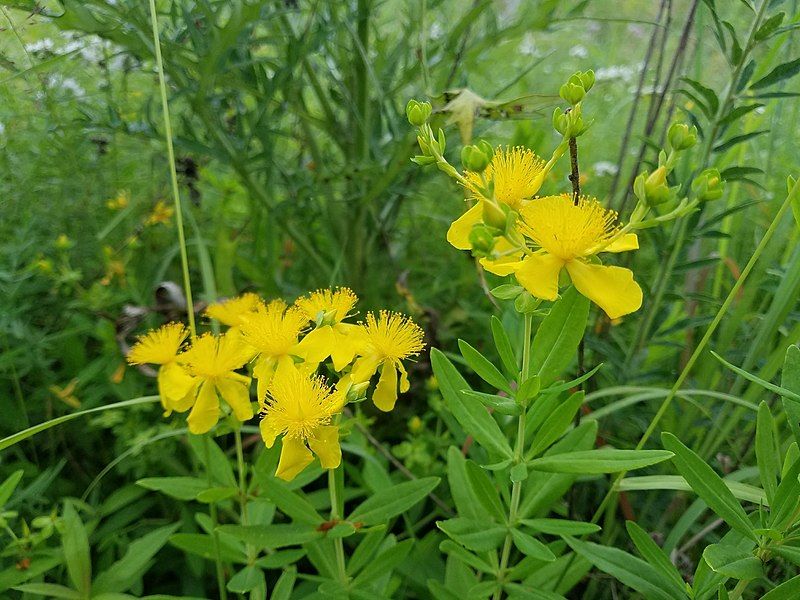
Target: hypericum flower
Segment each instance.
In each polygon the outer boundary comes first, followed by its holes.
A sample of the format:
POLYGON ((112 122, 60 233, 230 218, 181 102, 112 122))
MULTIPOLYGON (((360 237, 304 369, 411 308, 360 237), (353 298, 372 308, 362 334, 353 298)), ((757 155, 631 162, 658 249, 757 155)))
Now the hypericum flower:
POLYGON ((117 194, 115 198, 109 199, 106 203, 107 208, 111 210, 120 210, 125 208, 129 205, 130 201, 130 192, 127 190, 120 190, 117 194))
POLYGON ((152 210, 152 211, 145 221, 145 225, 150 226, 161 224, 169 224, 170 220, 174 213, 174 208, 162 200, 158 200, 152 210))
POLYGON ((225 325, 232 327, 241 326, 242 318, 256 310, 263 302, 257 294, 249 292, 236 297, 231 298, 211 304, 206 308, 205 312, 206 316, 216 320, 225 325))
POLYGON ((466 250, 471 248, 469 237, 470 231, 475 224, 482 222, 482 209, 481 190, 483 186, 483 175, 487 182, 493 184, 494 196, 497 201, 506 204, 515 210, 519 210, 526 200, 531 198, 540 190, 545 174, 545 162, 530 150, 523 147, 497 148, 490 164, 482 173, 465 172, 466 185, 472 196, 478 198, 478 202, 451 225, 446 238, 456 248, 466 250))
POLYGON ((601 252, 619 252, 638 249, 637 234, 621 234, 617 225, 617 212, 606 209, 594 198, 582 197, 575 203, 571 194, 539 198, 527 204, 521 211, 520 231, 541 249, 523 259, 517 266, 515 274, 520 284, 536 297, 547 300, 555 300, 558 295, 559 274, 565 268, 577 290, 601 307, 612 320, 638 310, 642 302, 642 292, 629 269, 616 266, 605 266, 589 260, 601 252))
POLYGON ((260 402, 264 397, 270 381, 277 371, 294 367, 294 358, 297 354, 298 337, 307 323, 307 317, 296 307, 288 307, 284 300, 276 299, 265 305, 259 305, 255 311, 243 316, 240 328, 243 340, 254 349, 257 357, 252 373, 257 380, 257 396, 260 402))
POLYGON ((321 377, 311 376, 294 368, 281 370, 271 381, 265 399, 261 402, 262 416, 260 427, 262 438, 267 447, 272 447, 277 436, 283 436, 282 450, 276 476, 287 481, 291 480, 313 461, 313 453, 319 457, 323 469, 335 469, 340 465, 341 457, 338 426, 331 423, 333 416, 341 411, 344 405, 344 395, 329 388, 321 377))
POLYGON ((131 349, 127 357, 128 362, 133 365, 146 364, 155 364, 160 365, 157 377, 157 382, 160 399, 166 416, 174 410, 182 413, 190 408, 194 400, 192 393, 196 381, 176 362, 182 346, 189 334, 188 330, 181 323, 169 323, 138 338, 137 342, 131 349))
POLYGON ((297 355, 302 357, 308 363, 318 364, 331 356, 335 371, 341 371, 353 360, 360 346, 361 341, 360 336, 361 329, 356 325, 342 322, 350 314, 359 298, 348 288, 338 288, 334 290, 328 289, 315 291, 297 299, 295 304, 310 321, 318 325, 302 339, 297 348, 297 355))
POLYGON ((353 365, 351 376, 353 383, 366 382, 380 367, 381 371, 380 378, 372 397, 375 406, 385 412, 392 411, 398 396, 398 372, 400 373, 399 390, 402 394, 409 389, 408 377, 401 360, 417 355, 424 347, 424 331, 407 316, 382 310, 377 318, 372 312, 367 314, 366 323, 362 323, 363 347, 359 352, 360 356, 353 365))
POLYGON ((196 380, 192 393, 194 404, 187 420, 190 432, 197 434, 205 433, 214 427, 220 417, 220 405, 218 395, 230 406, 236 418, 243 422, 252 418, 254 414, 250 401, 249 390, 250 378, 235 372, 246 364, 252 358, 252 350, 242 343, 240 336, 236 332, 216 336, 209 333, 196 338, 190 347, 178 357, 179 361, 196 380))

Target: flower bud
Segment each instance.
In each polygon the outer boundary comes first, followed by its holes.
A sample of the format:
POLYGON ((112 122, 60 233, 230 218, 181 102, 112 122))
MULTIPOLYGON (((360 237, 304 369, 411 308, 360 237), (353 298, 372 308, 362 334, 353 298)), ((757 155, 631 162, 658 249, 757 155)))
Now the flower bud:
POLYGON ((410 124, 418 127, 423 125, 427 122, 432 110, 430 103, 426 102, 419 102, 411 98, 407 104, 406 109, 407 118, 410 124))
POLYGON ((469 239, 473 251, 473 255, 478 256, 488 256, 491 252, 494 246, 494 236, 487 226, 482 224, 476 224, 470 232, 469 239))
POLYGON ((490 162, 494 152, 489 144, 478 144, 464 146, 461 151, 461 159, 463 167, 467 170, 479 173, 486 169, 490 162), (489 146, 489 153, 486 152, 486 146, 489 146))
POLYGON ((347 402, 354 402, 359 401, 364 399, 370 382, 366 381, 350 385, 346 393, 347 402))
POLYGON ((569 120, 567 115, 563 111, 559 106, 554 111, 552 119, 552 124, 554 128, 557 132, 563 136, 566 136, 566 133, 569 126, 569 120))
POLYGON ((585 91, 582 85, 571 82, 569 82, 561 86, 559 93, 561 98, 573 106, 579 103, 585 96, 585 91))
POLYGON ((673 150, 679 151, 688 149, 694 146, 697 141, 697 130, 695 126, 690 127, 684 123, 673 123, 668 130, 668 139, 670 146, 673 150))
POLYGON ((585 92, 588 92, 593 86, 595 82, 595 75, 592 69, 587 71, 583 72, 578 75, 580 79, 585 92))
POLYGON ((661 166, 650 174, 645 173, 639 176, 635 185, 635 191, 638 191, 637 196, 643 192, 644 200, 652 207, 657 206, 671 199, 672 197, 672 192, 666 182, 667 171, 665 167, 661 166))
POLYGON ((482 204, 482 218, 484 223, 488 226, 504 232, 508 224, 508 209, 507 205, 503 204, 502 205, 492 201, 484 201, 482 204))
POLYGON ((699 201, 709 201, 718 199, 723 195, 724 187, 719 171, 716 169, 706 169, 697 176, 693 181, 691 185, 693 191, 699 201))

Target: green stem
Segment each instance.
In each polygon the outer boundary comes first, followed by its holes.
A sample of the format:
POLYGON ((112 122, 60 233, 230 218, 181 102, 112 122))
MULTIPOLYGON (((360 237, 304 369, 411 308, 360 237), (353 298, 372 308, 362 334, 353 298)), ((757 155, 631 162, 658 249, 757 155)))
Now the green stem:
MULTIPOLYGON (((212 524, 212 536, 214 549, 215 565, 215 569, 219 596, 221 600, 227 600, 227 591, 223 566, 221 556, 219 533, 217 532, 218 520, 217 508, 216 503, 212 502, 209 505, 209 512, 212 524)), ((201 436, 203 444, 205 459, 207 480, 209 488, 213 487, 214 483, 212 477, 210 468, 208 468, 211 459, 210 450, 210 439, 208 433, 201 436)))
MULTIPOLYGON (((331 508, 330 515, 330 521, 334 523, 338 522, 341 518, 339 506, 339 500, 337 492, 336 469, 328 469, 328 484, 331 508)), ((341 537, 335 537, 334 542, 339 579, 342 585, 346 586, 348 582, 344 552, 343 541, 341 537)))
MULTIPOLYGON (((522 366, 518 380, 520 384, 527 379, 530 366, 530 358, 533 314, 525 313, 522 366)), ((499 600, 502 595, 502 585, 505 579, 513 540, 510 530, 505 539, 501 554, 500 564, 497 573, 498 586, 493 595, 493 600, 499 600)), ((525 440, 526 414, 526 408, 524 404, 518 419, 518 428, 514 454, 514 464, 519 464, 523 459, 525 440)), ((512 489, 507 526, 510 528, 514 526, 517 518, 521 496, 522 481, 514 481, 512 485, 512 489)))
POLYGON ((732 600, 737 600, 742 597, 744 591, 747 587, 749 583, 749 580, 740 580, 732 591, 729 597, 732 600))
MULTIPOLYGON (((740 276, 731 289, 722 305, 667 395, 660 406, 656 414, 636 446, 637 450, 642 449, 653 433, 666 412, 700 356, 705 349, 720 323, 725 315, 779 226, 782 219, 800 190, 800 184, 795 183, 771 223, 740 276)), ((595 523, 615 492, 617 485, 627 472, 621 472, 617 477, 595 513, 591 522, 595 523)))
MULTIPOLYGON (((240 515, 241 524, 244 526, 248 525, 247 502, 246 466, 244 460, 241 430, 235 429, 235 443, 238 471, 240 515)), ((253 564, 256 558, 256 549, 250 544, 246 544, 246 552, 249 566, 253 564)))

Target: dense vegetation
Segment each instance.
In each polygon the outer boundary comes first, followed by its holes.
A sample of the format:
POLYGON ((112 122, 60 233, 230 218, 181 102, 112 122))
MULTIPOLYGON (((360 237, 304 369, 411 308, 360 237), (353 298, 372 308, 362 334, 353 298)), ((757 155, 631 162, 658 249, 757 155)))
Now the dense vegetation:
POLYGON ((512 1, 401 0, 5 0, 0 8, 0 597, 7 598, 511 598, 800 598, 800 350, 797 156, 800 7, 795 0, 512 1))

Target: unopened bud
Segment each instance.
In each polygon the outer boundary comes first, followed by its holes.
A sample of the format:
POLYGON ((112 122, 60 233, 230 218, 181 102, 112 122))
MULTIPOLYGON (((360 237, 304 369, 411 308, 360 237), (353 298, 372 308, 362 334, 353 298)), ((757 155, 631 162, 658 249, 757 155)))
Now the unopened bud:
POLYGON ((505 231, 508 223, 508 209, 507 205, 503 204, 502 205, 492 201, 483 201, 482 206, 482 221, 488 226, 501 231, 505 231))
POLYGON ((585 92, 588 92, 593 86, 595 82, 595 75, 592 69, 578 74, 585 92))
POLYGON ((569 82, 561 86, 559 93, 560 97, 573 106, 582 101, 585 96, 585 91, 581 83, 577 83, 569 82))
POLYGON ((694 193, 698 200, 703 201, 709 201, 718 199, 723 195, 724 187, 719 171, 716 169, 706 169, 697 176, 693 181, 691 186, 694 193))
POLYGON ((667 171, 665 167, 661 166, 650 174, 644 173, 638 176, 634 186, 634 190, 637 196, 645 200, 649 206, 657 206, 671 199, 673 194, 666 182, 667 171))
POLYGON ((697 142, 697 129, 694 125, 690 128, 686 123, 675 123, 668 129, 668 139, 670 146, 673 150, 679 151, 688 149, 694 146, 697 142))
POLYGON ((432 110, 430 103, 426 102, 422 102, 412 99, 407 103, 406 110, 407 118, 410 124, 418 127, 423 125, 427 122, 432 110))
POLYGON ((470 232, 469 237, 470 244, 473 251, 473 255, 480 257, 488 256, 491 253, 494 246, 495 237, 486 225, 480 224, 476 224, 470 232))
POLYGON ((493 150, 488 143, 480 144, 464 146, 461 151, 461 158, 462 164, 466 170, 481 173, 490 164, 493 154, 493 150), (489 150, 487 153, 487 145, 489 150))
POLYGON ((563 111, 559 106, 554 111, 552 119, 552 124, 554 128, 557 132, 563 136, 566 136, 566 133, 569 127, 569 120, 567 115, 563 111))

